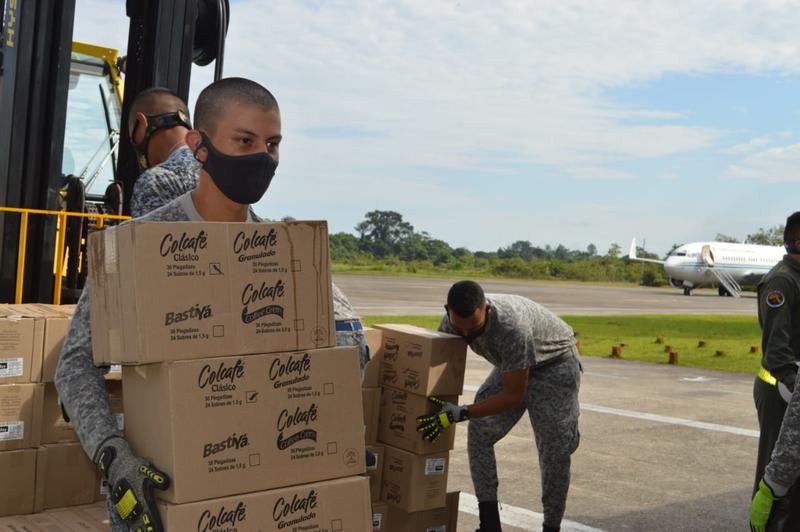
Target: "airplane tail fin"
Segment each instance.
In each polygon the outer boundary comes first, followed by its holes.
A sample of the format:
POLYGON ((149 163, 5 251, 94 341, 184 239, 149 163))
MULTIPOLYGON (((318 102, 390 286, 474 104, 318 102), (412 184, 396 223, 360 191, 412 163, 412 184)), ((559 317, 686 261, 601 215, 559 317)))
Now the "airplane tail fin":
POLYGON ((631 260, 659 264, 663 264, 666 262, 660 260, 644 258, 637 257, 637 252, 636 239, 633 237, 629 251, 628 258, 631 260))

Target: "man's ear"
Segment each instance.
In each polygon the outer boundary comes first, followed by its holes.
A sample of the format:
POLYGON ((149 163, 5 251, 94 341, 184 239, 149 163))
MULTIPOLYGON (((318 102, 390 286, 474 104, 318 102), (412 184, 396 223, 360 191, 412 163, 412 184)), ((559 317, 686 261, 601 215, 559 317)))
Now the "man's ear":
POLYGON ((130 139, 133 144, 137 145, 144 141, 147 128, 147 118, 142 112, 136 112, 133 117, 133 123, 129 125, 130 139))
POLYGON ((202 138, 199 131, 191 128, 186 134, 185 140, 187 145, 194 154, 196 159, 201 162, 204 162, 207 154, 206 150, 202 149, 201 146, 202 138))

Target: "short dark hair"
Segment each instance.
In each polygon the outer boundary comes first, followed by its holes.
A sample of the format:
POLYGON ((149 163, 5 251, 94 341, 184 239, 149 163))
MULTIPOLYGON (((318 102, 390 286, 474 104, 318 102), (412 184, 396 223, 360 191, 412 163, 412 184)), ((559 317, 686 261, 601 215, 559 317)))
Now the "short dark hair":
POLYGON ((787 218, 784 230, 784 243, 792 243, 800 239, 800 211, 794 213, 787 218))
POLYGON ((135 96, 128 113, 128 129, 132 127, 136 113, 142 113, 146 115, 154 115, 181 110, 185 112, 187 117, 189 114, 187 105, 176 93, 169 89, 164 87, 151 87, 140 92, 135 96))
POLYGON ((227 106, 234 103, 251 105, 260 107, 265 110, 278 109, 278 104, 275 98, 265 87, 254 81, 245 78, 233 77, 216 81, 207 86, 199 95, 195 107, 194 124, 197 129, 213 132, 225 112, 227 106))
POLYGON ((456 283, 450 288, 447 298, 447 304, 449 309, 462 318, 470 317, 485 301, 485 297, 483 289, 478 283, 468 280, 464 280, 456 283))

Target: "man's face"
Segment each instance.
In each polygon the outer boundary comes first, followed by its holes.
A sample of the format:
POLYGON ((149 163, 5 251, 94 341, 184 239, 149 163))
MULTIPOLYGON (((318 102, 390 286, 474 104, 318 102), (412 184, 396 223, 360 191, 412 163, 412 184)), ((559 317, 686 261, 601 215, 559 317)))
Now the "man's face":
POLYGON ((447 308, 448 317, 452 325, 459 335, 468 339, 473 338, 481 333, 487 322, 489 305, 484 301, 469 317, 462 317, 457 314, 451 309, 447 308))
MULTIPOLYGON (((214 147, 223 154, 233 156, 251 155, 263 152, 270 154, 275 161, 279 161, 279 147, 282 137, 280 111, 276 108, 265 110, 259 106, 243 105, 229 105, 224 112, 224 117, 219 121, 215 130, 205 132, 214 147)), ((196 150, 200 140, 200 135, 193 131, 187 139, 191 147, 196 150)), ((198 157, 202 163, 205 159, 205 150, 200 150, 198 157)))

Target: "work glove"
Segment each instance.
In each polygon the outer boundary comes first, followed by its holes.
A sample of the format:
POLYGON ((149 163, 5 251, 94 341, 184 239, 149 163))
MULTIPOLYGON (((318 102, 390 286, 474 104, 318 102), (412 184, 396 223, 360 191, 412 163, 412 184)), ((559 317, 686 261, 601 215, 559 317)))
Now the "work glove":
POLYGON ((109 438, 101 444, 96 461, 99 469, 110 490, 110 497, 118 514, 131 532, 163 532, 163 528, 153 496, 153 489, 167 490, 170 483, 169 477, 144 460, 134 455, 126 441, 122 437, 115 436, 109 438))
POLYGON ((751 532, 765 532, 774 503, 780 499, 774 495, 773 491, 763 479, 759 481, 759 488, 752 500, 750 514, 750 528, 751 532))
POLYGON ((778 380, 777 385, 778 390, 781 397, 787 404, 790 402, 794 389, 797 377, 797 371, 788 371, 783 374, 782 378, 778 380))
POLYGON ((453 404, 442 400, 432 395, 429 400, 440 408, 433 414, 416 417, 417 427, 417 431, 422 434, 423 439, 431 443, 435 442, 440 436, 442 432, 453 424, 459 422, 464 421, 469 419, 469 412, 467 407, 453 404))

